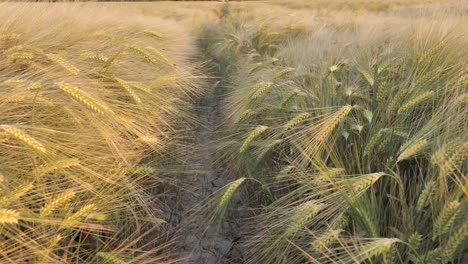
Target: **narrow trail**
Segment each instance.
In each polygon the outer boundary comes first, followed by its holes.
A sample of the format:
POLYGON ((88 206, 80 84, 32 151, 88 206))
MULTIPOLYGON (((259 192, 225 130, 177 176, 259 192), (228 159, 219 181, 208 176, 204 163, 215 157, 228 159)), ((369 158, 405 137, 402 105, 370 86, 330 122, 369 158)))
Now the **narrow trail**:
POLYGON ((176 242, 180 257, 189 257, 181 263, 202 264, 231 263, 242 263, 238 260, 241 252, 236 248, 236 243, 239 239, 239 235, 237 231, 239 223, 236 222, 235 212, 230 212, 229 217, 225 217, 222 223, 216 226, 208 226, 202 217, 192 217, 192 213, 198 209, 197 206, 209 196, 233 180, 225 177, 220 169, 216 167, 215 163, 216 155, 215 131, 221 120, 220 105, 223 94, 222 81, 214 81, 205 97, 202 99, 198 108, 198 119, 202 123, 199 129, 195 133, 195 142, 197 149, 188 162, 191 170, 200 171, 201 173, 185 177, 182 183, 186 188, 179 198, 178 207, 179 224, 180 230, 176 242), (207 228, 205 233, 195 231, 207 228))

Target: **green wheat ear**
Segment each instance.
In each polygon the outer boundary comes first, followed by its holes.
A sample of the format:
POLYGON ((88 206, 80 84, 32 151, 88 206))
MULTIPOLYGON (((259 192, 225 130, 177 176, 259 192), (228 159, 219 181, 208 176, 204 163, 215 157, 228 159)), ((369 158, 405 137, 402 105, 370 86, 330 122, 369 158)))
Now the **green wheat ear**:
POLYGON ((222 196, 221 195, 220 203, 219 203, 221 208, 223 208, 227 205, 235 191, 236 191, 245 180, 247 178, 240 178, 235 181, 231 182, 226 190, 222 196))
POLYGON ((434 223, 433 228, 433 240, 437 237, 447 232, 452 226, 455 221, 455 219, 459 213, 461 204, 459 201, 455 200, 447 204, 439 214, 439 215, 434 223))
POLYGON ((98 252, 96 255, 101 258, 104 262, 106 264, 126 264, 127 262, 119 256, 118 255, 111 252, 98 252))
POLYGON ((272 87, 273 83, 269 82, 264 82, 257 84, 254 88, 254 92, 251 96, 250 98, 253 100, 257 99, 258 98, 263 94, 271 87, 272 87))
POLYGON ((422 139, 415 142, 411 142, 402 147, 403 151, 402 150, 399 156, 397 161, 400 161, 405 160, 411 158, 417 154, 419 154, 428 144, 428 140, 426 139, 422 139))
POLYGON ((284 128, 285 130, 289 130, 293 128, 301 123, 312 116, 311 115, 310 113, 300 113, 294 117, 289 121, 285 124, 284 128))
POLYGON ((249 135, 243 143, 240 148, 239 151, 241 153, 245 152, 250 145, 251 142, 256 138, 265 132, 268 128, 267 126, 259 125, 261 126, 257 126, 249 135))

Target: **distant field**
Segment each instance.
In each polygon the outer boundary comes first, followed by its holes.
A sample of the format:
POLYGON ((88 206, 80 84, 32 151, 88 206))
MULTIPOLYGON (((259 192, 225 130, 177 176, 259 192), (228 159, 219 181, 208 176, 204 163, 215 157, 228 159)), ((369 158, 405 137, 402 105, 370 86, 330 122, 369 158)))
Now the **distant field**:
POLYGON ((189 2, 0 3, 0 221, 0 263, 416 263, 466 263, 468 259, 467 106, 468 4, 462 0, 304 1, 189 2))

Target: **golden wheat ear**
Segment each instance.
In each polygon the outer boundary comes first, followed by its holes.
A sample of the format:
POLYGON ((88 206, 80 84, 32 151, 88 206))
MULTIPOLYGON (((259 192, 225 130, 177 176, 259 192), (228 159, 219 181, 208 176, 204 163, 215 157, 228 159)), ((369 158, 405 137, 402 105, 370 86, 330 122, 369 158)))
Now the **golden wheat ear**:
POLYGON ((38 152, 42 153, 46 153, 46 149, 43 144, 26 133, 20 129, 16 127, 8 125, 0 125, 0 128, 13 137, 22 142, 26 145, 30 147, 38 152))

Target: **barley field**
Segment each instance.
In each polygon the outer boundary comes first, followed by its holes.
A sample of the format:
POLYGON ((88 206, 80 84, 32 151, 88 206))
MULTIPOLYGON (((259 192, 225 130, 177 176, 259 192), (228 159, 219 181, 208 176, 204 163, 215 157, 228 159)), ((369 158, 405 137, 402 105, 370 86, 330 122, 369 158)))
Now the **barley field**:
POLYGON ((468 2, 459 0, 315 0, 274 0, 235 2, 200 1, 172 2, 0 2, 0 223, 0 263, 90 263, 109 264, 138 263, 268 263, 468 264, 468 2))

